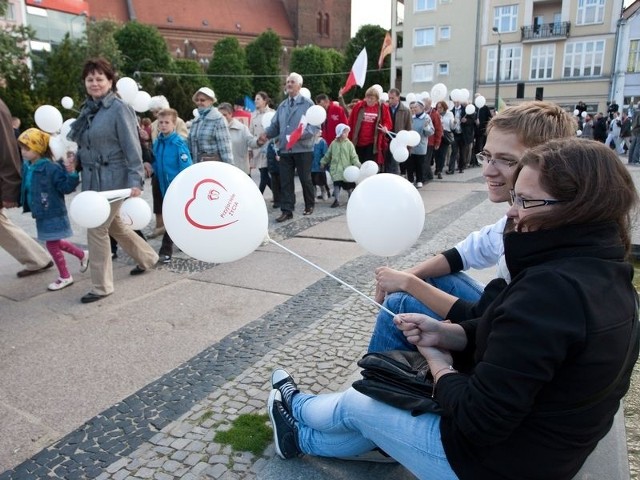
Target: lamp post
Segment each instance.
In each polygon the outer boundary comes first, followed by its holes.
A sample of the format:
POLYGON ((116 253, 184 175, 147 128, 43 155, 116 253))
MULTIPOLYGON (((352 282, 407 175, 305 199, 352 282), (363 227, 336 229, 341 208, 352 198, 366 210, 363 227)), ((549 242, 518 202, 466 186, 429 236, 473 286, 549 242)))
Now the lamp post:
POLYGON ((498 35, 497 63, 496 66, 495 91, 495 112, 498 112, 499 102, 499 94, 500 78, 501 56, 501 37, 498 28, 494 26, 492 30, 498 35))

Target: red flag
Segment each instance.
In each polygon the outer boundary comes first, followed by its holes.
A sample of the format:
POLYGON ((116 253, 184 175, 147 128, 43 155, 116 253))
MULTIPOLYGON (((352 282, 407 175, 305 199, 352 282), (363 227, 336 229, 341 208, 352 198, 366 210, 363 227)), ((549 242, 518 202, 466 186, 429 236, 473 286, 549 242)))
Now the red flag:
POLYGON ((392 53, 392 40, 390 32, 386 32, 381 49, 378 62, 378 69, 381 69, 383 65, 385 57, 392 53))
POLYGON ((366 48, 363 48, 356 59, 353 65, 348 77, 345 86, 341 89, 342 95, 356 85, 362 87, 365 82, 368 60, 367 55, 366 48))
POLYGON ((300 139, 307 124, 306 116, 303 115, 301 119, 299 124, 293 132, 289 135, 288 140, 286 147, 287 150, 290 150, 299 139, 300 139))

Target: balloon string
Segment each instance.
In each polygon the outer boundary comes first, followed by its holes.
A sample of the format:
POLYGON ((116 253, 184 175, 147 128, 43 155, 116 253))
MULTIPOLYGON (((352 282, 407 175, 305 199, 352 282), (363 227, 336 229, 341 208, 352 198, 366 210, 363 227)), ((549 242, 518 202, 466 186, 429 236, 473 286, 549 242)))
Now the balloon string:
POLYGON ((381 309, 393 317, 397 315, 391 311, 371 298, 335 276, 334 275, 308 260, 289 249, 270 238, 268 238, 269 242, 279 247, 298 258, 320 271, 332 278, 361 296, 381 309))
POLYGON ((128 198, 127 196, 122 196, 124 197, 117 197, 110 199, 108 199, 108 203, 113 203, 117 201, 124 200, 128 198))

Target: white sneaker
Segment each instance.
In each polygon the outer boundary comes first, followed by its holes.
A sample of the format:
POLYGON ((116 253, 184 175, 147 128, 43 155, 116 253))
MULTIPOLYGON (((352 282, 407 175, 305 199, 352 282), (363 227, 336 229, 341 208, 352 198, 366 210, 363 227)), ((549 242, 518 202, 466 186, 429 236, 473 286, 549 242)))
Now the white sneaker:
POLYGON ((74 282, 73 278, 71 276, 67 278, 59 278, 54 282, 48 285, 48 290, 54 291, 62 289, 70 285, 74 282))
POLYGON ((88 250, 83 250, 84 255, 83 257, 80 261, 80 272, 86 272, 89 266, 89 254, 88 250))
POLYGON ((423 183, 421 182, 417 182, 416 184, 416 188, 421 188, 423 187, 423 183))

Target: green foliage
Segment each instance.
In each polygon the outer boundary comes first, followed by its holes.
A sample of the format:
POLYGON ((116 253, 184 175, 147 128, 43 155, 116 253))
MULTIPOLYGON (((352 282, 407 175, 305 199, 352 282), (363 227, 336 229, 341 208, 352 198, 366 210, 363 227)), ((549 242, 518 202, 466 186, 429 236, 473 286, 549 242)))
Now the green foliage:
POLYGON ((122 25, 112 20, 95 21, 88 22, 86 28, 85 59, 92 58, 102 57, 110 61, 116 70, 121 71, 124 63, 124 58, 116 40, 115 35, 122 27, 122 25))
POLYGON ((24 78, 26 71, 28 77, 28 68, 26 62, 28 58, 26 47, 29 41, 34 38, 35 31, 31 27, 19 26, 12 26, 0 29, 0 78, 18 80, 24 78))
POLYGON ((81 81, 81 74, 84 57, 83 41, 71 40, 68 33, 60 44, 54 45, 51 52, 44 52, 40 55, 33 57, 33 65, 35 80, 35 87, 39 97, 46 103, 53 105, 60 109, 63 114, 67 113, 60 106, 61 97, 68 96, 73 98, 76 106, 86 97, 85 89, 81 81))
POLYGON ((268 417, 266 414, 261 415, 253 414, 242 414, 234 421, 231 429, 225 432, 218 432, 214 440, 217 442, 231 445, 234 451, 247 451, 252 453, 256 456, 260 456, 264 451, 271 441, 272 435, 272 431, 266 424, 268 417))
POLYGON ((8 5, 8 0, 0 0, 0 16, 4 16, 6 13, 8 5))
POLYGON ((345 64, 345 56, 340 52, 334 49, 326 50, 332 65, 331 72, 334 74, 326 80, 329 87, 329 92, 326 93, 332 98, 337 98, 339 90, 344 84, 347 78, 351 65, 347 66, 345 64))
POLYGON ((332 72, 332 62, 327 50, 321 48, 314 45, 310 45, 300 48, 296 48, 292 53, 290 65, 290 71, 295 71, 303 76, 303 86, 310 90, 312 100, 317 94, 330 92, 331 84, 331 75, 326 74, 332 72))
POLYGON ((252 87, 246 63, 246 57, 244 51, 235 37, 226 37, 215 44, 213 58, 210 64, 207 73, 212 76, 211 81, 215 93, 219 102, 232 102, 237 98, 252 94, 252 87))
MULTIPOLYGON (((151 72, 161 72, 169 70, 172 60, 167 48, 166 42, 155 27, 143 24, 133 21, 126 24, 113 35, 121 52, 127 53, 122 55, 124 58, 122 69, 123 74, 127 76, 134 76, 134 72, 144 71, 151 72)), ((145 81, 150 79, 144 78, 143 85, 148 88, 145 81)))
POLYGON ((246 46, 246 59, 248 68, 253 75, 253 93, 260 91, 264 91, 271 97, 275 99, 278 97, 278 93, 282 90, 282 80, 278 75, 280 72, 280 60, 282 45, 280 38, 277 34, 270 29, 268 29, 246 46))
POLYGON ((363 47, 366 47, 368 59, 368 65, 365 85, 363 88, 355 87, 348 92, 344 97, 352 98, 355 96, 362 99, 367 88, 375 84, 381 85, 385 90, 389 87, 390 81, 390 75, 388 70, 379 72, 377 64, 379 55, 385 36, 386 30, 379 26, 375 25, 363 25, 349 42, 345 52, 345 60, 348 71, 363 47))
POLYGON ((22 130, 34 126, 33 113, 37 107, 35 99, 29 85, 29 77, 22 79, 8 79, 6 88, 0 88, 0 97, 7 105, 13 116, 20 118, 22 122, 22 130))
POLYGON ((164 95, 167 99, 172 108, 177 110, 180 117, 186 121, 192 117, 192 111, 194 107, 192 100, 192 96, 200 87, 207 86, 211 86, 209 81, 197 61, 186 59, 175 59, 172 71, 176 75, 166 75, 162 77, 162 81, 154 89, 154 95, 164 95))

